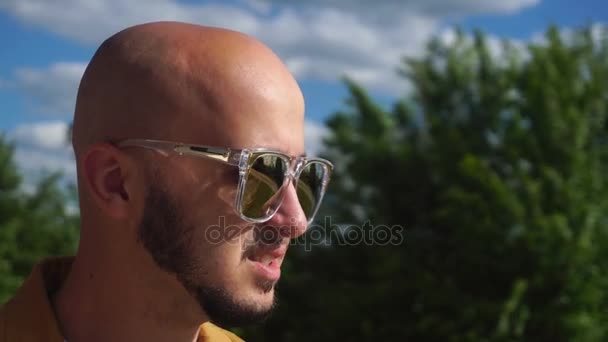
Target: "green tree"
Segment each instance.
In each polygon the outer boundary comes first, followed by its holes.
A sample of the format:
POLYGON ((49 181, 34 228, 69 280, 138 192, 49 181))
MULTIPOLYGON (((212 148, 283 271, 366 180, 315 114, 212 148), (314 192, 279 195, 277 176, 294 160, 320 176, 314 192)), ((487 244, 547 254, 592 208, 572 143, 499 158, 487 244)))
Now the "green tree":
POLYGON ((5 137, 0 136, 0 304, 4 302, 13 295, 16 290, 31 271, 34 264, 44 258, 53 255, 69 255, 74 253, 77 244, 79 220, 78 215, 69 211, 67 205, 75 199, 74 194, 59 184, 59 175, 55 174, 49 175, 41 179, 33 192, 23 192, 22 181, 14 160, 14 146, 7 141, 5 137))
MULTIPOLYGON (((401 73, 412 85, 413 93, 387 110, 375 103, 361 87, 349 81, 348 110, 334 114, 328 121, 327 157, 337 162, 325 209, 335 223, 400 225, 405 228, 402 244, 343 246, 336 242, 304 252, 301 248, 289 257, 279 290, 281 304, 276 315, 262 327, 245 331, 254 340, 310 341, 365 340, 452 341, 602 341, 608 339, 608 273, 607 208, 608 190, 604 175, 607 171, 608 45, 605 32, 582 30, 563 37, 555 27, 547 30, 546 41, 519 48, 504 41, 501 54, 492 53, 482 32, 471 37, 460 32, 452 45, 431 40, 424 58, 406 59, 401 73)), ((325 232, 338 235, 344 231, 332 225, 325 232)))

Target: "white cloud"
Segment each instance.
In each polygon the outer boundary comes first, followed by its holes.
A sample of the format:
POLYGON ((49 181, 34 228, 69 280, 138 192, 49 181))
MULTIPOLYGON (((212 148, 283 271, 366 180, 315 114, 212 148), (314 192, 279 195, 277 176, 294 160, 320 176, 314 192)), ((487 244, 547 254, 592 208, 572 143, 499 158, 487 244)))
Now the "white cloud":
POLYGON ((71 116, 73 112, 78 85, 86 67, 86 63, 70 62, 54 63, 45 69, 23 68, 16 70, 14 79, 12 85, 21 91, 33 105, 36 113, 51 115, 71 116))
POLYGON ((263 0, 242 0, 242 1, 247 6, 256 12, 260 14, 269 14, 272 9, 272 5, 270 2, 263 0))
POLYGON ((454 1, 436 0, 375 0, 372 6, 369 0, 309 0, 304 3, 298 0, 259 0, 257 1, 268 3, 296 5, 304 7, 326 7, 339 9, 343 11, 355 12, 370 17, 380 18, 383 20, 394 18, 394 14, 406 11, 420 13, 436 17, 451 17, 476 14, 510 14, 522 9, 537 5, 542 0, 507 0, 503 1, 481 0, 458 0, 454 1))
POLYGON ((319 123, 312 121, 307 120, 304 127, 305 139, 306 151, 307 155, 313 156, 317 156, 322 150, 323 143, 323 139, 328 135, 328 129, 323 125, 319 123))
POLYGON ((26 183, 25 189, 32 188, 34 183, 39 179, 41 175, 51 172, 61 172, 67 182, 75 182, 76 172, 76 168, 68 138, 68 124, 58 121, 50 121, 48 122, 40 122, 20 125, 10 132, 7 136, 14 141, 16 146, 15 153, 15 159, 18 166, 24 175, 26 183))
MULTIPOLYGON (((19 166, 25 175, 36 177, 41 172, 61 172, 64 177, 75 180, 76 171, 75 163, 71 155, 63 153, 50 153, 32 148, 22 148, 18 147, 15 152, 15 158, 19 166)), ((32 177, 25 177, 29 180, 32 177)))
POLYGON ((404 81, 394 74, 402 55, 416 55, 422 52, 426 40, 437 31, 443 18, 481 13, 508 13, 537 4, 540 0, 462 0, 454 1, 424 0, 408 1, 386 0, 375 1, 371 6, 367 0, 299 1, 241 0, 242 6, 216 3, 186 4, 171 0, 134 0, 130 1, 110 0, 58 0, 54 1, 36 0, 0 0, 0 8, 22 21, 84 43, 97 45, 107 36, 125 27, 144 22, 159 20, 176 20, 229 28, 248 33, 270 45, 300 79, 336 80, 340 77, 347 75, 366 86, 396 94, 402 93, 405 86, 404 81))
POLYGON ((15 128, 11 134, 11 136, 15 141, 24 146, 29 146, 46 150, 64 150, 67 146, 69 142, 68 135, 68 126, 66 123, 59 121, 52 121, 50 122, 41 122, 21 125, 15 128))
MULTIPOLYGON (((491 56, 500 60, 501 57, 505 57, 504 40, 503 39, 491 34, 485 34, 485 38, 486 46, 491 56)), ((456 43, 457 37, 457 32, 452 28, 447 28, 438 33, 437 36, 440 42, 446 46, 450 46, 456 43)), ((508 39, 509 44, 514 48, 518 50, 523 57, 527 56, 526 45, 523 41, 516 39, 508 39)), ((474 43, 473 36, 468 34, 463 37, 468 46, 474 43)))

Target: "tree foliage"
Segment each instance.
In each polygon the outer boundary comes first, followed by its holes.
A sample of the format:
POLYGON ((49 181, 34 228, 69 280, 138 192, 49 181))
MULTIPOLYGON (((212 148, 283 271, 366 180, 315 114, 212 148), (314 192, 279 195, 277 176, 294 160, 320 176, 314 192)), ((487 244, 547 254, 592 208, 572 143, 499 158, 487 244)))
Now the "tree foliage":
MULTIPOLYGON (((566 35, 551 27, 544 41, 521 47, 504 42, 499 53, 492 50, 482 32, 472 36, 460 33, 450 45, 432 40, 424 57, 405 60, 401 72, 414 91, 388 110, 379 105, 358 85, 347 80, 349 90, 348 109, 334 114, 327 123, 331 133, 326 142, 327 156, 337 164, 325 207, 335 223, 400 225, 405 228, 402 244, 342 246, 334 240, 327 246, 315 246, 310 253, 301 249, 289 257, 279 291, 281 302, 277 314, 263 327, 245 331, 253 340, 314 341, 358 340, 459 341, 599 341, 608 339, 608 298, 607 183, 604 175, 607 169, 608 47, 605 33, 591 28, 566 35)), ((349 231, 333 226, 324 231, 329 234, 349 231)))
POLYGON ((59 175, 53 174, 42 178, 32 192, 24 192, 23 184, 14 160, 14 148, 5 138, 0 136, 0 304, 9 299, 27 276, 31 272, 33 265, 45 257, 53 255, 69 255, 74 254, 78 238, 78 215, 69 211, 67 207, 74 195, 59 185, 59 175))

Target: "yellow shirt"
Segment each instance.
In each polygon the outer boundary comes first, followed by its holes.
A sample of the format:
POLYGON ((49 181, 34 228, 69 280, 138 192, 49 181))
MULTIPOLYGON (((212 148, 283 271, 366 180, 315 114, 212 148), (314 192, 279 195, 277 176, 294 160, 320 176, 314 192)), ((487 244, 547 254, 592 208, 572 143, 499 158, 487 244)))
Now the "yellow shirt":
MULTIPOLYGON (((73 258, 52 258, 39 263, 12 299, 0 309, 0 342, 65 342, 60 330, 48 297, 48 293, 52 293, 58 290, 61 284, 69 272, 73 258)), ((238 336, 211 323, 207 322, 201 325, 198 342, 235 342, 242 341, 238 336)))

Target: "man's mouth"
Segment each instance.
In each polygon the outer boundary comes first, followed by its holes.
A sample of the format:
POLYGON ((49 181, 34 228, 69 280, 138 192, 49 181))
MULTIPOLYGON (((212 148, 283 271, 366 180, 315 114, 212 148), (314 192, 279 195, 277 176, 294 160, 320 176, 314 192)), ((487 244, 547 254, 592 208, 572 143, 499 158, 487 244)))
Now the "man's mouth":
POLYGON ((286 246, 281 246, 270 250, 262 248, 255 250, 247 256, 247 260, 253 264, 254 272, 263 277, 275 281, 279 279, 281 271, 280 269, 286 250, 286 246))
POLYGON ((255 262, 259 262, 267 266, 270 266, 277 263, 276 258, 273 257, 268 255, 264 255, 259 258, 251 258, 249 259, 255 262))

